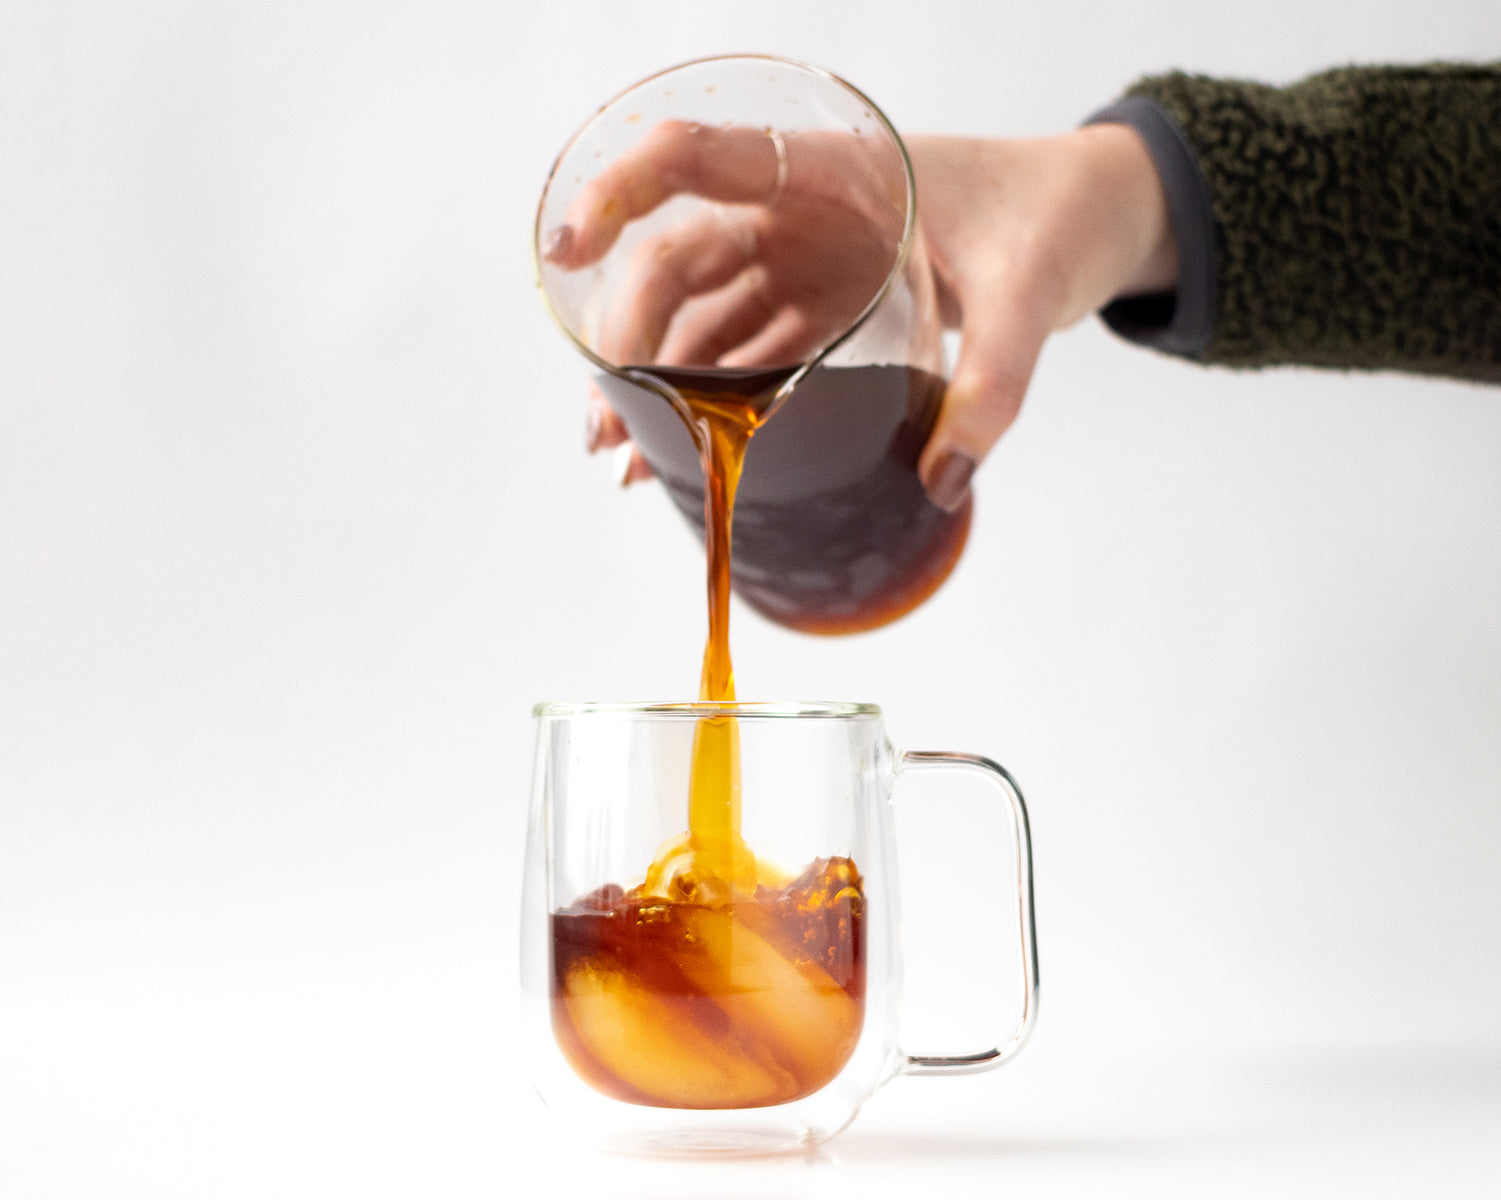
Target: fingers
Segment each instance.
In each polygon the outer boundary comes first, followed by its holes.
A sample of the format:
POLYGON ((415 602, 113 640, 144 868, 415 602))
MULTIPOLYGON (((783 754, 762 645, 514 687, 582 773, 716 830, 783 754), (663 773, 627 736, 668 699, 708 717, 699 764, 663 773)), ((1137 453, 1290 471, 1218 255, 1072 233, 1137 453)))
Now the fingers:
POLYGON ((634 483, 650 479, 654 476, 648 463, 632 443, 625 443, 615 449, 613 470, 616 484, 624 489, 634 483))
POLYGON ((608 361, 625 364, 753 366, 796 362, 806 358, 850 326, 879 288, 891 265, 883 244, 872 250, 867 228, 839 221, 820 238, 766 219, 756 211, 739 208, 728 211, 714 210, 637 244, 621 276, 599 328, 596 350, 608 361))
POLYGON ((771 202, 786 183, 785 138, 780 145, 765 128, 715 127, 675 120, 659 123, 635 148, 623 155, 582 188, 568 210, 564 224, 548 233, 543 256, 563 269, 576 269, 596 261, 607 253, 627 223, 649 213, 671 197, 686 193, 725 203, 771 202))
POLYGON ((677 313, 689 299, 715 291, 734 280, 748 267, 756 255, 756 237, 747 223, 711 213, 638 245, 615 293, 615 303, 603 322, 599 350, 610 361, 626 364, 645 364, 660 361, 658 352, 677 313))
POLYGON ((630 438, 624 423, 609 405, 602 391, 596 385, 591 385, 589 391, 585 438, 586 451, 591 454, 601 449, 618 447, 630 438))
POLYGON ((728 368, 794 364, 808 358, 825 340, 823 326, 814 323, 806 312, 795 306, 788 305, 781 308, 755 336, 745 341, 720 357, 719 364, 728 368))
POLYGON ((602 391, 596 386, 591 385, 589 393, 585 440, 587 453, 593 454, 602 449, 614 449, 612 469, 616 483, 622 488, 653 477, 652 469, 630 440, 628 430, 618 415, 610 408, 602 391))
POLYGON ((1016 418, 1050 326, 1008 301, 967 306, 966 314, 976 314, 964 322, 959 358, 945 391, 941 412, 919 461, 919 474, 932 502, 948 511, 956 511, 966 500, 974 470, 1016 418))
POLYGON ((743 271, 725 287, 689 301, 675 316, 657 355, 659 362, 672 365, 732 365, 721 361, 726 354, 746 342, 762 330, 775 313, 775 302, 771 299, 768 273, 763 267, 753 266, 743 271))

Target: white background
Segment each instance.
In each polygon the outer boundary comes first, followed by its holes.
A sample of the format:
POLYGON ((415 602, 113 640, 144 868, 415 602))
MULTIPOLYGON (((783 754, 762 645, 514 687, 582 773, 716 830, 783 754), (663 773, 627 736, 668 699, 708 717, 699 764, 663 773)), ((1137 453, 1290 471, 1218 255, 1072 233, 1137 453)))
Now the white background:
MULTIPOLYGON (((701 557, 654 487, 617 492, 607 462, 582 455, 585 368, 545 317, 530 276, 531 212, 554 153, 597 104, 646 73, 703 54, 755 49, 807 59, 846 75, 905 129, 1023 136, 1071 127, 1140 74, 1175 67, 1283 82, 1336 62, 1501 57, 1501 21, 1491 0, 1229 3, 479 3, 6 3, 0 36, 0 1193, 9 1196, 518 1195, 545 1164, 559 1193, 653 1195, 681 1189, 678 1168, 637 1164, 591 1179, 574 1156, 549 1157, 549 1127, 514 1065, 515 925, 534 700, 689 697, 703 634, 701 557)), ((769 1174, 754 1194, 908 1194, 917 1182, 1130 1194, 1482 1190, 1501 1168, 1485 1139, 1501 1115, 1501 392, 1462 383, 1291 370, 1245 373, 1197 368, 1128 347, 1091 320, 1049 344, 1021 420, 977 476, 977 526, 963 565, 937 599, 894 629, 842 641, 806 640, 738 610, 733 637, 742 696, 876 700, 901 745, 984 751, 1012 768, 1032 802, 1045 1002, 1036 1041, 1012 1068, 977 1080, 898 1080, 824 1156, 769 1174)), ((687 1190, 732 1196, 754 1175, 712 1174, 687 1190)), ((955 871, 985 871, 962 827, 953 829, 955 871)))

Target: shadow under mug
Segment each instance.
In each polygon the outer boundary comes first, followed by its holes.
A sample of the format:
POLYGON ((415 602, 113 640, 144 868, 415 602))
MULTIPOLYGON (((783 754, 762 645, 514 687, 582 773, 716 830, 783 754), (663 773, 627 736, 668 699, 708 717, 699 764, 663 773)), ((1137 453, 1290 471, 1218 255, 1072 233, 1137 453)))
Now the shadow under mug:
POLYGON ((1022 794, 1002 766, 975 754, 895 750, 887 740, 877 706, 845 703, 617 704, 537 705, 534 774, 523 897, 522 974, 525 1036, 538 1093, 572 1131, 610 1149, 653 1154, 742 1154, 807 1150, 843 1129, 876 1090, 896 1075, 970 1073, 996 1067, 1018 1053, 1036 1021, 1038 981, 1029 824, 1022 794), (910 1053, 901 1041, 902 955, 893 796, 902 778, 918 771, 959 773, 987 784, 1001 802, 1016 895, 1013 913, 977 912, 967 946, 998 940, 1009 919, 1020 954, 1018 1019, 994 1044, 966 1055, 910 1053), (708 732, 735 745, 744 854, 731 881, 697 869, 685 833, 695 755, 708 732))

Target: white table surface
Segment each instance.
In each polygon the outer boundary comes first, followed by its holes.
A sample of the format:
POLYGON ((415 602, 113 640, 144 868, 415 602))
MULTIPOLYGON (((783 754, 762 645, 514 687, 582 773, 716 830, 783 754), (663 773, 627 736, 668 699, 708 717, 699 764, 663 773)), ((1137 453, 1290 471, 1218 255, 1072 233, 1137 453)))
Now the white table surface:
POLYGON ((741 1197, 915 1196, 938 1184, 940 1195, 1223 1197, 1258 1196, 1497 1196, 1501 1183, 1501 1060, 1458 1053, 1435 1056, 1326 1053, 1299 1061, 1183 1053, 1155 1058, 1106 1057, 1088 1061, 1039 1049, 1029 1062, 1021 1058, 1002 1075, 950 1080, 900 1079, 875 1098, 847 1131, 808 1159, 770 1163, 648 1163, 601 1155, 580 1156, 578 1182, 558 1194, 639 1197, 682 1195, 741 1197))
POLYGON ((554 1122, 523 1078, 506 1032, 511 1010, 494 967, 459 968, 451 955, 428 960, 282 965, 279 973, 218 970, 173 976, 124 970, 10 987, 0 1055, 0 1196, 24 1200, 64 1197, 502 1197, 544 1194, 568 1197, 910 1197, 935 1183, 958 1194, 1028 1196, 1335 1196, 1492 1197, 1501 1191, 1501 1052, 1497 1047, 1126 1048, 1086 1051, 1043 1020, 1033 1041, 1013 1064, 981 1077, 897 1079, 871 1100, 852 1126, 815 1155, 781 1160, 692 1162, 631 1159, 596 1153, 554 1122))

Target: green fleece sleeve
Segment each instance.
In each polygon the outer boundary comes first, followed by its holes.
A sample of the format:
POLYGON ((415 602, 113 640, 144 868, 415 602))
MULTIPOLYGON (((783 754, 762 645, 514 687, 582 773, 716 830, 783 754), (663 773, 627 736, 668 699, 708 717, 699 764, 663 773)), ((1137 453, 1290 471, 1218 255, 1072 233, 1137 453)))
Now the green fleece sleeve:
POLYGON ((1501 382, 1501 64, 1339 68, 1284 88, 1176 73, 1140 80, 1127 93, 1151 99, 1173 119, 1197 156, 1213 216, 1214 304, 1212 331, 1197 358, 1239 367, 1284 364, 1398 370, 1501 382))

